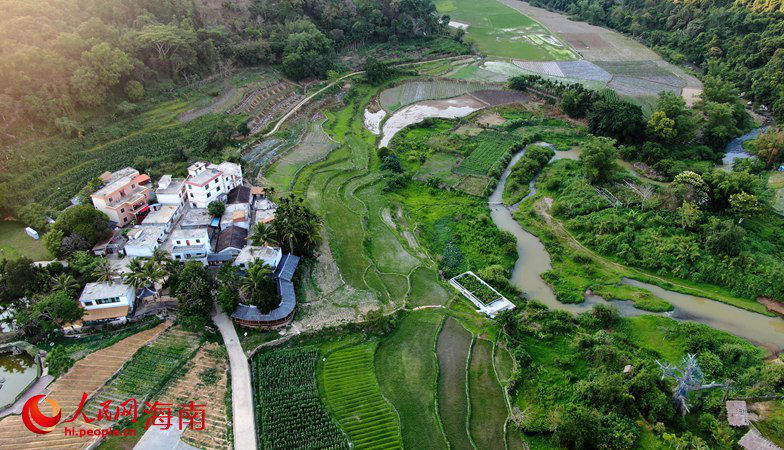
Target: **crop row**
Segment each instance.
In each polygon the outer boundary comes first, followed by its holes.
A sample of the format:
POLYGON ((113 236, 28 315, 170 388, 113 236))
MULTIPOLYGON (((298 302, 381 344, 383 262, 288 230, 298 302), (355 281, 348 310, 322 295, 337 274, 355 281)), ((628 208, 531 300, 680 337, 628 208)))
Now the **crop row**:
POLYGON ((354 448, 402 448, 402 442, 396 413, 382 396, 375 376, 373 362, 376 346, 375 341, 336 351, 328 356, 324 364, 323 377, 324 389, 327 402, 341 426, 348 433, 354 448))
POLYGON ((22 175, 11 178, 9 185, 14 192, 21 193, 17 197, 42 202, 54 207, 62 207, 68 203, 68 199, 77 193, 88 180, 99 175, 105 171, 113 171, 132 164, 137 157, 146 157, 155 162, 179 157, 178 153, 184 151, 194 154, 203 153, 206 149, 210 138, 221 125, 224 120, 223 116, 209 115, 194 120, 185 125, 178 125, 164 128, 151 132, 142 132, 96 147, 80 150, 68 145, 64 148, 58 146, 48 149, 42 149, 46 158, 41 158, 41 164, 22 175))
POLYGON ((509 154, 514 143, 511 139, 498 135, 494 132, 485 132, 479 135, 483 137, 477 146, 461 163, 455 170, 456 173, 470 175, 485 176, 493 169, 509 154))
POLYGON ((479 278, 474 275, 468 273, 459 277, 456 281, 467 290, 472 293, 475 297, 485 304, 491 303, 499 298, 499 295, 483 283, 481 282, 479 278))
POLYGON ((387 110, 393 110, 419 101, 454 97, 467 93, 487 87, 479 83, 466 83, 451 81, 412 81, 386 90, 381 93, 379 97, 382 107, 387 110))
POLYGON ((320 355, 319 350, 312 348, 300 348, 291 350, 278 350, 260 354, 253 361, 254 380, 257 414, 262 448, 269 449, 326 448, 333 449, 349 448, 344 435, 340 430, 321 400, 316 379, 316 365, 320 355))
POLYGON ((94 397, 90 401, 87 407, 88 417, 92 418, 96 417, 101 403, 111 399, 114 403, 110 410, 111 412, 118 403, 132 398, 137 400, 139 407, 143 409, 143 401, 166 383, 178 368, 182 366, 199 345, 199 339, 197 335, 188 333, 184 334, 176 330, 170 329, 150 345, 140 348, 122 369, 117 376, 113 379, 94 397))

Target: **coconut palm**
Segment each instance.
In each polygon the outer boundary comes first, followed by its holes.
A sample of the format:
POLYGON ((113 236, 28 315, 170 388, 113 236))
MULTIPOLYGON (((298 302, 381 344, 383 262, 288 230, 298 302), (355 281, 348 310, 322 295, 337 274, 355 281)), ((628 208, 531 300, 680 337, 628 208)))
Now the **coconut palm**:
POLYGON ((254 228, 252 234, 250 238, 254 245, 265 245, 269 243, 277 244, 273 227, 266 223, 258 223, 254 228))
POLYGON ((155 262, 161 268, 166 266, 171 259, 168 252, 159 247, 152 252, 151 260, 155 262))
POLYGON ((92 274, 95 279, 100 282, 109 282, 116 278, 118 278, 120 275, 118 271, 112 267, 108 259, 104 258, 100 258, 97 263, 93 270, 92 274))
POLYGON ((57 291, 74 292, 79 289, 79 284, 73 276, 69 274, 61 274, 56 277, 52 277, 52 290, 57 291))
POLYGON ((141 259, 135 258, 130 261, 128 268, 128 273, 123 275, 124 282, 138 290, 149 286, 150 282, 145 266, 141 259))
POLYGON ((241 281, 241 290, 248 302, 254 304, 263 311, 267 312, 275 307, 279 302, 274 292, 273 286, 272 269, 262 261, 258 261, 247 270, 241 281))

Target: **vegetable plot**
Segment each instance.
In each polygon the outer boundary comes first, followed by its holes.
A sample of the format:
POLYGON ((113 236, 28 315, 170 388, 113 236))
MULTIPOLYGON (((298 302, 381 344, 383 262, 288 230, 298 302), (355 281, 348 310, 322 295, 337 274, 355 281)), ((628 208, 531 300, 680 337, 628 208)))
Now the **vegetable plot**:
POLYGON ((257 414, 260 437, 260 447, 266 449, 348 449, 346 438, 330 415, 320 398, 316 377, 316 365, 320 354, 318 350, 313 348, 301 348, 290 350, 278 350, 262 354, 255 358, 253 366, 257 414))

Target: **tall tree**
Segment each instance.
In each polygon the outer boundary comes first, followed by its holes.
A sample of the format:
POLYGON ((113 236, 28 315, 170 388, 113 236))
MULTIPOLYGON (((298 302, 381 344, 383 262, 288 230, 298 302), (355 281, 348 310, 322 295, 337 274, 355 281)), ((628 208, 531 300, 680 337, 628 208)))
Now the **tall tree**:
POLYGON ((583 165, 583 170, 586 177, 590 183, 601 183, 609 180, 617 169, 615 161, 617 157, 617 152, 612 139, 604 138, 597 138, 588 141, 584 146, 579 158, 583 165))

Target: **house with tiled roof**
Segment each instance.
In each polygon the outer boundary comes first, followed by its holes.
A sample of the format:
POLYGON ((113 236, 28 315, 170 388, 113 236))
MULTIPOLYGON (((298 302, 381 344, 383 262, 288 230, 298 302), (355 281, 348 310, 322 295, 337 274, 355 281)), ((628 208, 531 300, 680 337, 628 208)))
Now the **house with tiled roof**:
POLYGON ((113 224, 122 227, 126 226, 143 217, 149 209, 148 203, 151 191, 149 186, 150 180, 148 175, 141 174, 130 166, 112 173, 108 171, 100 176, 104 183, 102 187, 91 195, 91 200, 95 208, 105 213, 113 224))
POLYGON ((211 265, 217 265, 222 264, 228 261, 235 260, 237 257, 247 245, 248 230, 244 228, 232 225, 220 231, 215 239, 215 247, 208 257, 208 263, 211 265))

